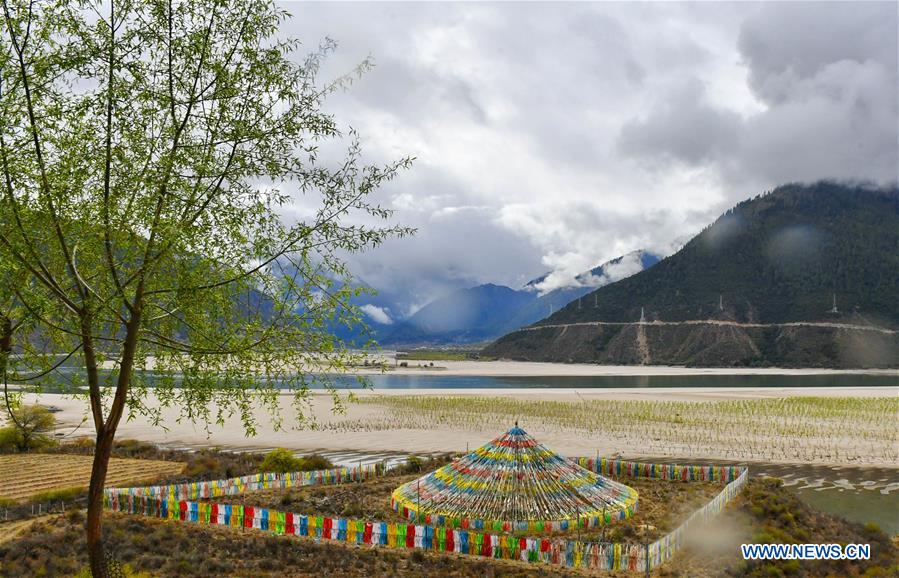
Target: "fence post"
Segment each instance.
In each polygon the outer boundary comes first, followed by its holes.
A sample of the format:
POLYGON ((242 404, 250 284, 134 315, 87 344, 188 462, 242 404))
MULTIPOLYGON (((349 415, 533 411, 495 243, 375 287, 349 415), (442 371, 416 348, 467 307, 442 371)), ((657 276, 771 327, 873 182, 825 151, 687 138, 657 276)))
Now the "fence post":
POLYGON ((645 578, 649 578, 651 573, 649 551, 649 542, 644 543, 644 554, 645 578))

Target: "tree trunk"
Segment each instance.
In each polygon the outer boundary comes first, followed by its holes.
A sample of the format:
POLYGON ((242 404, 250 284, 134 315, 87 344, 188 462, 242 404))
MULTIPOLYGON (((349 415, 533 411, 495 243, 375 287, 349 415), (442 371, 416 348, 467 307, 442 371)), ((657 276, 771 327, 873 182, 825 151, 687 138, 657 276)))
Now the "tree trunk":
POLYGON ((125 407, 138 340, 141 314, 140 305, 143 283, 138 286, 136 302, 133 315, 127 326, 115 393, 107 419, 103 422, 100 408, 99 379, 89 320, 84 325, 83 341, 88 377, 90 384, 92 406, 100 417, 96 425, 97 433, 93 464, 88 496, 88 509, 86 527, 87 545, 91 571, 93 578, 107 578, 106 556, 102 539, 102 523, 104 488, 116 431, 125 407))
POLYGON ((5 315, 0 315, 0 362, 2 371, 5 376, 7 365, 7 361, 12 349, 12 341, 13 331, 11 319, 5 315))
POLYGON ((104 487, 108 469, 108 465, 114 440, 114 430, 97 435, 88 498, 88 505, 86 527, 87 546, 91 573, 94 578, 107 578, 106 560, 102 536, 102 522, 104 487))

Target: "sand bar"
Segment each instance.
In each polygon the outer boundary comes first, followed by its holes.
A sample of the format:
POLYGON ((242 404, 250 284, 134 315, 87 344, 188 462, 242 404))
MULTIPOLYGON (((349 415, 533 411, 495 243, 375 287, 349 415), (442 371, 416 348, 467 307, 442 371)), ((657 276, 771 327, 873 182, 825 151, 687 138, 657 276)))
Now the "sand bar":
MULTIPOLYGON (((200 425, 177 421, 178 412, 171 408, 163 410, 167 431, 140 417, 120 425, 117 437, 184 447, 264 448, 283 447, 298 451, 333 450, 372 452, 453 452, 480 445, 496 436, 502 423, 469 424, 465 426, 439 420, 424 424, 420 420, 396 421, 385 406, 374 403, 351 404, 344 415, 333 416, 330 395, 317 393, 312 395, 312 410, 318 422, 330 427, 323 430, 274 430, 265 411, 257 410, 258 436, 246 437, 237 417, 228 420, 224 426, 210 425, 208 432, 200 425), (381 424, 375 431, 370 424, 381 424)), ((707 403, 732 400, 786 398, 800 396, 866 398, 899 398, 899 387, 819 388, 795 388, 656 388, 574 389, 382 390, 357 392, 360 397, 413 395, 464 397, 479 396, 539 402, 548 400, 565 402, 638 400, 707 403)), ((568 455, 591 455, 664 456, 687 460, 702 458, 735 459, 730 448, 712 443, 676 444, 660 453, 657 434, 637 429, 623 438, 549 426, 533 418, 530 422, 534 435, 561 453, 568 455)), ((809 461, 837 465, 899 467, 895 461, 860 447, 868 441, 853 438, 851 433, 836 439, 786 439, 783 444, 807 447, 834 445, 843 451, 843 455, 823 456, 809 461), (854 452, 861 457, 851 457, 854 452)), ((87 414, 84 401, 57 394, 27 394, 27 401, 58 407, 57 419, 69 426, 79 424, 87 414)), ((754 460, 772 463, 805 463, 773 448, 769 453, 761 453, 754 460)), ((296 414, 290 403, 291 395, 282 395, 283 422, 289 426, 296 414)), ((78 433, 93 434, 88 420, 78 433)))

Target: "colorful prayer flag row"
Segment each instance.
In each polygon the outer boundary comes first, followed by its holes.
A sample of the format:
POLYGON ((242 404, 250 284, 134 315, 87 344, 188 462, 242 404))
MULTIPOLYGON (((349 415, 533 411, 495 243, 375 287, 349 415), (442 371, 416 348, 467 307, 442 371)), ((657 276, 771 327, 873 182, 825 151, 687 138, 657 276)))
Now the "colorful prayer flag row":
POLYGON ((303 515, 247 506, 167 499, 123 493, 107 493, 105 506, 113 511, 188 522, 255 529, 281 535, 293 535, 365 545, 450 552, 491 558, 546 563, 578 568, 643 571, 649 554, 649 545, 583 542, 561 538, 534 538, 421 525, 303 515))
MULTIPOLYGON (((115 511, 183 521, 257 529, 275 533, 400 548, 416 548, 497 558, 554 564, 575 568, 641 571, 658 567, 670 558, 682 546, 685 534, 692 525, 705 522, 720 513, 726 504, 741 492, 748 480, 748 468, 741 466, 700 466, 669 464, 651 464, 601 458, 576 458, 579 464, 598 473, 623 477, 647 477, 655 479, 728 482, 719 494, 702 508, 693 513, 680 527, 651 544, 581 542, 564 538, 526 537, 491 532, 507 532, 492 526, 461 528, 453 528, 442 525, 402 524, 302 515, 246 506, 193 501, 178 497, 194 495, 196 499, 238 494, 262 489, 343 483, 368 479, 388 472, 383 464, 288 474, 260 474, 227 480, 135 488, 108 488, 105 493, 105 507, 115 511), (487 533, 471 531, 487 529, 487 533)), ((533 528, 528 523, 527 532, 544 531, 538 521, 533 528)))
POLYGON ((745 466, 688 465, 674 464, 663 464, 629 461, 616 459, 612 460, 603 457, 595 458, 580 457, 574 459, 582 468, 607 476, 669 480, 692 481, 705 481, 725 483, 733 482, 746 470, 745 466))
POLYGON ((324 470, 284 473, 262 473, 220 480, 188 482, 177 484, 122 488, 106 488, 106 493, 126 493, 137 496, 159 497, 169 500, 190 500, 209 499, 224 496, 233 496, 265 489, 280 489, 304 486, 331 485, 352 482, 358 482, 384 475, 388 470, 384 462, 351 467, 341 467, 324 470))
MULTIPOLYGON (((122 488, 107 488, 107 492, 125 492, 140 496, 164 497, 168 499, 187 500, 209 499, 222 496, 232 496, 265 489, 273 489, 315 485, 329 485, 361 481, 384 475, 390 471, 383 462, 353 467, 344 467, 306 472, 280 473, 262 473, 226 479, 166 485, 122 488)), ((640 477, 670 480, 732 482, 747 468, 741 466, 658 464, 599 458, 578 457, 573 459, 582 467, 605 476, 630 477, 640 477)))
POLYGON ((716 497, 694 513, 676 529, 650 545, 648 554, 651 569, 658 567, 672 557, 677 550, 683 545, 684 536, 689 529, 699 523, 705 523, 720 513, 728 502, 738 495, 742 491, 749 479, 749 469, 742 466, 742 471, 736 479, 728 483, 716 497))

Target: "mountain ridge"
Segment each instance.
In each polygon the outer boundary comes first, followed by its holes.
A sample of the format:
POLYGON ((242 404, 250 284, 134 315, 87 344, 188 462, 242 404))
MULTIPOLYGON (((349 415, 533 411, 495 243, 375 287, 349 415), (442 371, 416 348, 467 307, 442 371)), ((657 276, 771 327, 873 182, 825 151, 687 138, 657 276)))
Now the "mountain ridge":
POLYGON ((520 289, 489 283, 451 292, 430 302, 408 318, 391 326, 379 328, 379 343, 398 345, 434 345, 476 343, 490 340, 510 331, 533 323, 595 289, 597 283, 610 282, 638 267, 650 267, 658 261, 658 257, 646 251, 635 251, 606 262, 578 275, 575 280, 580 286, 557 288, 543 294, 536 290, 536 284, 550 274, 531 280, 520 289), (612 269, 627 259, 634 261, 629 269, 616 273, 612 269))
POLYGON ((789 184, 737 204, 671 256, 651 268, 587 295, 597 306, 579 309, 573 303, 533 325, 544 330, 508 334, 485 348, 485 355, 544 361, 581 361, 611 363, 654 363, 716 365, 810 364, 816 366, 899 366, 899 349, 895 336, 873 337, 853 330, 807 326, 791 327, 739 327, 748 324, 862 320, 864 324, 894 329, 899 325, 899 194, 897 187, 875 187, 820 181, 811 185, 789 184), (693 324, 690 328, 635 323, 642 319, 669 322, 714 320, 731 321, 734 325, 721 326, 693 324), (633 323, 622 326, 571 327, 588 322, 633 323), (806 351, 803 340, 818 347, 818 353, 806 351), (648 347, 649 356, 635 353, 648 347))

